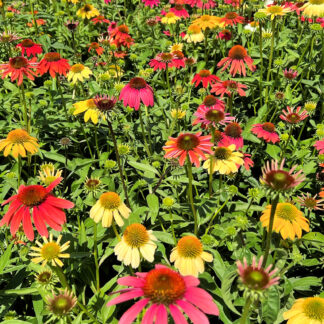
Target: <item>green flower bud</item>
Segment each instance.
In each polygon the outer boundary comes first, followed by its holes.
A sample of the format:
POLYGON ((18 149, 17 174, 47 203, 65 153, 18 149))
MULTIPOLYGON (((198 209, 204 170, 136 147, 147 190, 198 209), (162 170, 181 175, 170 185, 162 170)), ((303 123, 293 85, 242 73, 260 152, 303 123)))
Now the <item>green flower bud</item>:
POLYGON ((161 164, 159 161, 154 161, 152 164, 153 167, 158 168, 162 165, 161 164))
POLYGON ((116 164, 116 161, 112 160, 106 160, 104 167, 108 169, 112 169, 115 168, 116 164))
POLYGON ((283 141, 287 141, 289 137, 289 134, 285 133, 283 134, 281 134, 280 139, 283 141))
POLYGON ((173 198, 171 197, 165 197, 163 200, 163 205, 168 208, 171 208, 174 204, 175 202, 173 198))

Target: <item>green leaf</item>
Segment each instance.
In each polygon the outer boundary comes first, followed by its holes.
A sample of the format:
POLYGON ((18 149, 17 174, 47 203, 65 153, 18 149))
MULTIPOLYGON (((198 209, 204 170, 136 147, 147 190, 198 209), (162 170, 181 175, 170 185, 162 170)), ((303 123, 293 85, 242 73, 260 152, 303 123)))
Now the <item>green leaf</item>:
POLYGON ((280 147, 276 146, 277 145, 267 144, 266 153, 267 153, 271 156, 270 157, 277 160, 279 158, 279 154, 281 151, 280 147))
POLYGON ((60 162, 64 164, 65 164, 65 158, 64 156, 54 152, 49 152, 43 151, 44 156, 49 159, 60 162))
POLYGON ((148 206, 150 210, 151 219, 151 223, 154 224, 155 221, 159 211, 159 202, 158 197, 154 194, 149 194, 146 198, 148 206))
POLYGON ((318 232, 312 232, 305 234, 302 238, 302 240, 316 241, 319 242, 324 243, 324 235, 322 233, 318 232))
POLYGON ((290 278, 289 280, 293 286, 294 290, 305 291, 309 291, 313 290, 309 287, 314 286, 321 286, 322 282, 322 279, 317 277, 311 276, 307 277, 299 278, 290 278))
POLYGON ((11 254, 12 247, 13 243, 12 242, 6 250, 5 253, 1 256, 0 261, 0 274, 1 274, 9 262, 11 254))
POLYGON ((233 312, 238 315, 241 315, 236 309, 232 301, 231 287, 233 282, 237 276, 237 269, 228 271, 222 279, 221 288, 221 292, 223 299, 224 302, 229 309, 233 312))
POLYGON ((158 175, 159 175, 158 169, 157 171, 154 167, 153 167, 147 164, 140 163, 133 161, 128 161, 128 164, 132 166, 136 169, 140 169, 139 170, 152 172, 158 175))
POLYGON ((272 324, 277 318, 280 307, 280 297, 278 291, 276 287, 272 287, 269 291, 267 298, 262 304, 262 318, 266 323, 267 324, 272 324))
POLYGON ((43 323, 42 318, 43 317, 42 314, 41 314, 44 308, 44 303, 43 299, 39 296, 33 296, 32 300, 33 304, 33 308, 37 319, 38 323, 41 324, 43 323))
POLYGON ((16 289, 0 290, 0 295, 13 295, 11 294, 18 295, 28 295, 37 293, 38 295, 38 289, 36 288, 22 288, 20 289, 16 289))
POLYGON ((170 233, 159 231, 154 231, 154 233, 153 233, 156 238, 162 242, 172 245, 174 245, 174 241, 172 235, 170 233))

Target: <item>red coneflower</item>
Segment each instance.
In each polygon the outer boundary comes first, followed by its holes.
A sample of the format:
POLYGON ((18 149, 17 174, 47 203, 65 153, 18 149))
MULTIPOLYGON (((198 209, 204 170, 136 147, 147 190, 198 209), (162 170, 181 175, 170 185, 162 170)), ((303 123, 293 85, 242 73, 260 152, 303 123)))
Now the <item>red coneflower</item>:
POLYGON ((260 124, 256 124, 252 126, 251 132, 255 134, 260 138, 263 138, 266 142, 270 142, 275 143, 280 141, 279 136, 275 130, 275 126, 273 123, 267 122, 266 123, 260 124))
POLYGON ((34 238, 34 233, 31 220, 32 218, 37 231, 42 236, 48 237, 48 231, 46 225, 46 223, 52 228, 57 231, 61 231, 62 229, 61 225, 66 222, 66 216, 63 210, 64 209, 74 208, 74 204, 67 200, 56 197, 50 192, 61 182, 62 178, 57 178, 46 188, 40 185, 31 185, 27 186, 21 185, 18 190, 17 194, 11 197, 2 203, 2 206, 10 202, 11 202, 8 210, 0 222, 0 227, 5 224, 10 225, 10 230, 12 235, 14 236, 22 222, 24 232, 28 239, 32 241, 34 238))
POLYGON ((162 70, 166 70, 166 66, 171 67, 171 64, 174 59, 175 59, 175 55, 172 53, 160 53, 156 55, 154 59, 150 60, 149 64, 154 70, 155 72, 157 69, 162 70))
POLYGON ((129 81, 129 82, 122 90, 119 97, 119 100, 123 100, 123 104, 125 107, 129 106, 137 110, 139 109, 141 101, 145 106, 154 106, 154 100, 153 89, 146 82, 143 78, 135 77, 129 81))
POLYGON ((88 52, 92 51, 90 50, 95 50, 99 56, 102 55, 103 51, 104 53, 104 49, 98 44, 100 43, 94 42, 93 42, 87 46, 90 48, 88 48, 88 52))
POLYGON ((186 67, 185 66, 185 59, 184 55, 181 51, 177 50, 175 51, 173 51, 172 53, 174 56, 174 58, 169 66, 174 67, 178 69, 186 67))
POLYGON ((232 36, 232 34, 230 30, 226 29, 222 30, 222 31, 218 33, 218 36, 220 39, 228 41, 231 40, 232 36))
POLYGON ((149 6, 151 9, 155 6, 158 6, 160 2, 159 0, 142 0, 142 2, 143 2, 145 6, 149 6))
POLYGON ((248 57, 247 51, 245 48, 240 45, 235 45, 229 50, 228 57, 222 59, 217 65, 219 67, 223 66, 222 70, 220 71, 224 71, 229 65, 231 65, 230 70, 230 74, 234 77, 237 73, 241 75, 241 74, 246 75, 246 71, 245 64, 246 63, 249 69, 253 72, 254 72, 256 68, 257 67, 253 65, 253 61, 249 55, 248 57))
MULTIPOLYGON (((41 26, 47 23, 46 22, 44 19, 36 19, 36 22, 37 26, 41 26)), ((33 27, 34 25, 34 20, 31 21, 33 22, 28 22, 26 25, 29 27, 33 27)))
POLYGON ((235 12, 227 12, 224 17, 220 19, 220 22, 224 22, 225 24, 225 26, 231 25, 231 26, 235 25, 239 23, 241 24, 244 23, 244 17, 240 16, 235 12))
POLYGON ((42 53, 42 49, 41 44, 37 44, 35 43, 30 39, 25 39, 20 43, 16 45, 16 48, 21 48, 21 55, 24 56, 25 51, 28 58, 30 55, 35 56, 42 53))
POLYGON ((220 141, 219 145, 222 146, 227 146, 233 143, 236 147, 236 149, 243 147, 243 137, 241 136, 242 132, 242 130, 239 124, 240 123, 234 122, 229 123, 225 128, 223 135, 223 139, 220 141))
POLYGON ((324 139, 317 141, 316 142, 314 145, 314 147, 317 148, 315 149, 319 151, 319 154, 324 154, 324 139))
POLYGON ((251 157, 251 154, 241 152, 241 151, 238 152, 243 153, 244 168, 248 171, 250 170, 250 168, 254 166, 254 162, 253 161, 250 157, 251 157))
POLYGON ((246 92, 242 89, 247 89, 247 86, 238 82, 231 80, 225 80, 227 81, 218 82, 212 85, 211 93, 215 92, 216 95, 220 95, 222 97, 226 94, 231 97, 232 93, 237 93, 241 96, 246 96, 246 92))
POLYGON ((201 132, 195 134, 187 133, 180 133, 178 137, 176 138, 169 137, 169 142, 168 140, 163 148, 167 153, 163 156, 170 159, 179 157, 179 165, 183 166, 188 155, 191 163, 194 163, 196 167, 200 166, 199 156, 204 160, 206 159, 205 153, 209 154, 213 154, 213 151, 211 149, 213 145, 210 140, 211 140, 211 136, 201 136, 201 132))
POLYGON ((182 4, 175 4, 175 7, 171 8, 170 7, 170 12, 173 12, 176 16, 180 17, 189 18, 189 14, 185 8, 184 8, 182 4))
POLYGON ((66 76, 66 74, 70 69, 71 68, 69 64, 67 59, 61 58, 60 54, 56 52, 51 52, 45 54, 43 59, 39 62, 39 64, 37 72, 41 75, 47 73, 48 71, 52 78, 55 78, 57 74, 66 76))
POLYGON ((95 25, 99 23, 99 24, 103 24, 105 23, 110 24, 110 20, 106 19, 103 15, 98 15, 98 16, 90 20, 93 22, 94 26, 95 25))
POLYGON ((292 107, 287 106, 287 111, 283 110, 282 111, 283 114, 280 115, 280 119, 281 119, 289 123, 290 124, 297 124, 308 117, 308 114, 306 110, 304 110, 300 113, 299 113, 302 107, 301 106, 297 107, 295 112, 294 113, 294 108, 292 107))
POLYGON ((219 77, 215 76, 217 75, 212 75, 210 71, 208 70, 200 70, 194 77, 192 81, 191 82, 193 85, 195 82, 195 88, 196 86, 197 88, 201 81, 204 88, 207 88, 209 84, 212 86, 212 84, 218 81, 220 81, 219 77))
POLYGON ((36 73, 31 69, 36 69, 38 65, 39 64, 35 62, 37 58, 34 58, 29 61, 24 57, 20 56, 16 56, 18 57, 10 58, 8 63, 4 64, 0 64, 0 70, 4 70, 2 72, 2 79, 4 79, 8 74, 11 78, 12 82, 16 80, 17 78, 17 83, 19 87, 23 81, 23 77, 26 76, 29 80, 34 80, 34 76, 36 76, 36 73))
POLYGON ((286 191, 291 189, 295 187, 301 183, 305 180, 305 176, 303 175, 301 170, 294 174, 293 173, 297 166, 297 164, 288 171, 284 171, 283 167, 285 160, 284 158, 279 166, 277 161, 272 159, 271 163, 268 161, 262 169, 262 176, 259 181, 264 184, 271 189, 277 191, 286 191))

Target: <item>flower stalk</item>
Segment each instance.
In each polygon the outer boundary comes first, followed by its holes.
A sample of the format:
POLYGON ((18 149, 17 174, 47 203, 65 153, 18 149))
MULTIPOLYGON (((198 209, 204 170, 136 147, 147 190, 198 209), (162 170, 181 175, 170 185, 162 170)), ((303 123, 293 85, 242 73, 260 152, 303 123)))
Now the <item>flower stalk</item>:
POLYGON ((194 234, 197 235, 198 229, 198 222, 196 210, 194 204, 193 197, 192 184, 193 178, 192 171, 192 167, 191 162, 189 156, 187 156, 187 163, 188 181, 189 179, 188 188, 188 197, 191 207, 194 218, 194 234))

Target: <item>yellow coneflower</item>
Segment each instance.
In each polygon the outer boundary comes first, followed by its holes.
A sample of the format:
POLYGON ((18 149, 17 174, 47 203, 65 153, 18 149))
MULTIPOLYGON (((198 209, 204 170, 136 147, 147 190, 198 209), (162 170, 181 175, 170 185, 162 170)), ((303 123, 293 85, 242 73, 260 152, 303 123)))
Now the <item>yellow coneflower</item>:
POLYGON ((21 129, 17 129, 9 132, 6 139, 0 140, 0 151, 4 150, 4 156, 6 157, 11 153, 14 158, 16 158, 19 156, 26 157, 26 151, 32 154, 36 153, 38 150, 38 146, 37 139, 29 135, 25 130, 21 129))
POLYGON ((213 260, 213 256, 210 253, 203 251, 203 246, 199 239, 193 236, 183 236, 179 241, 176 247, 172 251, 170 257, 170 261, 174 263, 175 268, 179 270, 182 275, 191 275, 197 277, 199 273, 203 273, 205 268, 204 267, 204 262, 210 262, 213 260))
MULTIPOLYGON (((289 238, 292 240, 296 237, 301 238, 302 234, 302 230, 309 232, 309 221, 304 217, 302 212, 298 210, 295 206, 290 203, 278 203, 275 213, 273 226, 273 230, 281 234, 282 238, 285 239, 289 238)), ((271 205, 268 205, 262 215, 260 219, 262 226, 268 228, 269 224, 271 209, 271 205)))
POLYGON ((207 169, 209 174, 211 168, 213 174, 216 170, 221 174, 228 174, 237 172, 239 168, 244 162, 243 158, 243 154, 239 152, 235 152, 236 145, 232 144, 227 147, 218 147, 214 149, 214 154, 209 156, 209 159, 206 160, 203 165, 203 168, 207 169), (212 163, 212 167, 210 168, 210 163, 212 163))
POLYGON ((201 28, 197 25, 191 25, 188 27, 188 31, 184 38, 188 43, 195 43, 202 42, 204 39, 204 35, 201 30, 201 28))
POLYGON ((102 194, 96 204, 91 208, 90 213, 90 217, 97 223, 102 220, 102 227, 110 227, 112 224, 113 218, 120 227, 124 225, 124 222, 122 218, 128 218, 131 211, 123 202, 118 194, 114 192, 107 192, 102 194))
POLYGON ((303 323, 312 324, 324 324, 324 299, 318 296, 313 297, 303 298, 297 299, 293 305, 291 309, 283 313, 283 319, 288 320, 286 324, 299 324, 303 323))
POLYGON ((324 15, 324 0, 311 0, 306 3, 306 5, 305 3, 301 9, 305 9, 303 11, 303 15, 305 15, 309 17, 314 17, 312 16, 319 17, 323 17, 324 15))
POLYGON ((138 268, 140 263, 140 256, 142 255, 144 259, 150 262, 154 262, 154 256, 157 245, 153 241, 157 240, 155 236, 153 235, 151 230, 148 231, 142 224, 134 223, 126 227, 121 240, 115 247, 114 251, 116 255, 118 260, 123 262, 126 265, 130 265, 134 268, 138 268))
POLYGON ((65 253, 61 253, 65 251, 69 248, 70 241, 65 242, 62 246, 60 243, 62 236, 60 234, 56 242, 53 241, 53 236, 51 233, 48 241, 46 237, 42 237, 44 242, 42 245, 38 240, 36 243, 39 247, 30 247, 34 251, 28 254, 35 257, 31 261, 37 264, 38 263, 42 262, 42 266, 45 266, 49 262, 51 262, 52 266, 56 266, 63 267, 63 262, 59 258, 69 258, 71 254, 65 253))
POLYGON ((182 51, 183 47, 183 44, 180 43, 176 43, 172 45, 169 47, 169 49, 171 53, 175 51, 182 51))
POLYGON ((180 21, 180 17, 176 16, 173 12, 168 12, 161 20, 162 23, 165 24, 175 24, 179 19, 180 21))
POLYGON ((172 109, 170 115, 171 113, 171 117, 175 119, 181 119, 185 117, 186 113, 186 111, 179 109, 172 109))
POLYGON ((83 82, 85 78, 86 79, 87 79, 93 74, 91 70, 87 67, 82 64, 76 64, 72 66, 67 76, 68 81, 71 81, 72 79, 72 84, 74 84, 78 81, 83 82))
POLYGON ((72 104, 75 108, 73 115, 78 115, 76 114, 84 113, 84 121, 88 123, 89 119, 95 124, 99 123, 98 122, 98 118, 101 117, 104 121, 106 116, 102 113, 100 111, 97 107, 95 103, 94 99, 89 99, 87 100, 82 101, 72 104))
POLYGON ((265 8, 257 10, 260 12, 265 13, 268 17, 270 14, 272 20, 277 16, 283 16, 288 13, 291 12, 290 8, 287 8, 283 6, 277 5, 272 5, 265 8))
POLYGON ((55 166, 51 163, 47 163, 49 164, 43 164, 40 166, 39 175, 38 177, 40 180, 44 185, 49 186, 51 183, 62 175, 62 170, 55 170, 55 166))
POLYGON ((92 5, 90 4, 85 4, 84 6, 80 8, 77 12, 77 16, 79 16, 83 19, 87 18, 88 19, 95 17, 100 15, 99 11, 92 5))
POLYGON ((212 16, 208 15, 204 15, 199 18, 193 21, 192 25, 196 25, 199 27, 203 30, 208 29, 206 28, 212 29, 218 27, 224 27, 225 23, 220 21, 221 19, 221 17, 212 16))

